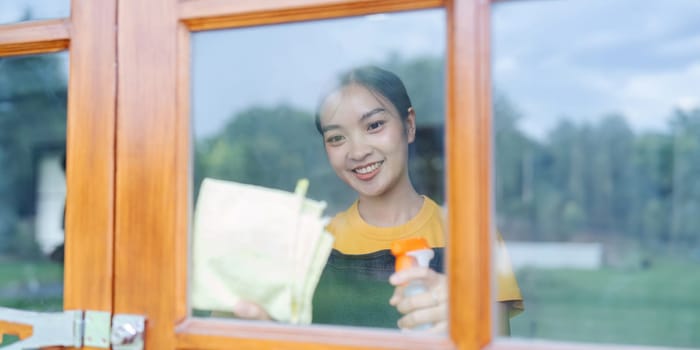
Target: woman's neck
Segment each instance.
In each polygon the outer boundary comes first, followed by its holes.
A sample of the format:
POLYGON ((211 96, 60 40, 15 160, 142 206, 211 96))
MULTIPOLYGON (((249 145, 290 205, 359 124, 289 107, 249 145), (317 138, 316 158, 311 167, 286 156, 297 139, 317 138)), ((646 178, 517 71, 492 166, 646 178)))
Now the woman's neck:
POLYGON ((422 207, 424 198, 417 193, 410 180, 406 179, 403 183, 399 184, 393 190, 382 195, 369 197, 365 196, 360 196, 358 206, 359 212, 364 221, 371 225, 383 227, 390 227, 404 224, 417 215, 422 207))

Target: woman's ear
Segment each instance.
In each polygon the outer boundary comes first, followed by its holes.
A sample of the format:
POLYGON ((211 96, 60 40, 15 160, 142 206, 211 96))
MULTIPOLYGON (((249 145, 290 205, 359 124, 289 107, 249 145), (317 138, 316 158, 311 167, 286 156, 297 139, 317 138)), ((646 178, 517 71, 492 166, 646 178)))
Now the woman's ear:
POLYGON ((416 129, 416 119, 415 112, 413 107, 409 107, 408 112, 408 114, 405 122, 406 124, 407 140, 409 144, 415 141, 416 129))

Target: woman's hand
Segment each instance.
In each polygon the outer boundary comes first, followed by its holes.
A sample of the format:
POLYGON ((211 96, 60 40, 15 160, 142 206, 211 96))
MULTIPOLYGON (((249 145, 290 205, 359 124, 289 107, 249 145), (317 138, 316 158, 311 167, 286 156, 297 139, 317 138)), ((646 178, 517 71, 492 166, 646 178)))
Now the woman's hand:
POLYGON ((235 303, 233 311, 236 317, 243 319, 250 320, 272 320, 272 319, 265 309, 258 304, 250 301, 241 300, 236 305, 235 303))
POLYGON ((395 273, 390 277, 389 282, 396 287, 393 295, 389 301, 391 305, 396 307, 399 312, 404 315, 398 322, 399 329, 410 329, 423 324, 431 324, 430 332, 447 332, 447 315, 448 311, 447 302, 447 285, 445 276, 428 268, 422 267, 413 267, 395 273), (404 296, 404 292, 405 286, 412 282, 416 282, 421 283, 426 286, 427 292, 411 296, 404 296))

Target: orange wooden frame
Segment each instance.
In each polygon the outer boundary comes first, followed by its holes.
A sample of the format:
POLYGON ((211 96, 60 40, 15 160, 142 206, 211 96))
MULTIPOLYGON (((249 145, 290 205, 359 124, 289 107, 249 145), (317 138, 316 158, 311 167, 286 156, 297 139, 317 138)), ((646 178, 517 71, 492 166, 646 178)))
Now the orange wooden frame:
POLYGON ((592 349, 606 350, 620 347, 492 338, 492 304, 492 300, 490 251, 491 233, 491 119, 489 35, 490 2, 486 0, 286 0, 267 1, 189 0, 73 0, 71 18, 5 25, 0 25, 0 56, 46 53, 70 48, 70 75, 68 105, 68 187, 65 307, 147 315, 146 345, 151 349, 369 349, 554 349, 565 350, 592 349), (189 39, 192 31, 262 25, 429 8, 446 7, 448 16, 446 155, 449 214, 448 276, 450 285, 450 332, 447 336, 402 334, 392 331, 331 326, 297 327, 274 324, 189 318, 187 299, 188 239, 190 200, 189 39))
POLYGON ((65 50, 68 46, 70 35, 69 22, 63 19, 56 19, 40 21, 15 23, 3 25, 0 25, 0 56, 11 56, 54 52, 65 50))
POLYGON ((99 2, 85 1, 72 1, 71 18, 0 25, 0 56, 9 56, 52 53, 70 48, 66 140, 67 166, 66 231, 64 289, 64 309, 111 311, 113 286, 114 188, 115 159, 114 155, 116 86, 116 34, 114 30, 116 18, 116 0, 104 0, 99 2))
MULTIPOLYGON (((487 47, 480 47, 479 36, 487 33, 488 6, 469 1, 281 1, 274 4, 253 2, 181 1, 178 11, 180 23, 177 40, 178 60, 175 69, 178 75, 177 106, 176 174, 189 174, 189 37, 191 31, 228 28, 357 15, 445 6, 448 14, 448 70, 446 136, 448 169, 447 180, 450 214, 449 275, 451 288, 466 293, 451 293, 450 336, 409 336, 387 331, 349 329, 342 327, 310 327, 304 328, 218 320, 205 320, 187 317, 187 259, 178 259, 175 276, 176 294, 175 320, 182 321, 177 329, 175 347, 182 349, 217 349, 239 346, 255 348, 273 348, 282 346, 293 349, 322 348, 354 348, 479 349, 489 342, 491 331, 490 304, 480 302, 491 298, 489 253, 490 238, 478 233, 489 232, 489 168, 482 165, 488 161, 490 126, 488 95, 489 88, 480 86, 489 82, 487 47), (474 31, 474 23, 480 23, 481 28, 474 31)), ((175 205, 180 213, 175 224, 177 235, 174 244, 178 256, 188 257, 187 244, 189 193, 179 190, 175 205)), ((178 176, 178 189, 190 188, 188 176, 178 176)))
POLYGON ((364 15, 375 13, 390 12, 405 10, 413 10, 445 6, 445 0, 413 0, 409 1, 399 0, 312 0, 240 1, 234 2, 223 0, 200 1, 196 0, 185 0, 180 3, 179 10, 179 18, 187 27, 191 31, 205 30, 295 22, 307 20, 315 20, 364 15))
POLYGON ((114 187, 115 159, 114 150, 116 114, 116 66, 114 62, 116 50, 116 34, 114 30, 117 0, 106 0, 98 2, 82 1, 73 1, 71 8, 71 24, 68 109, 67 152, 67 184, 66 231, 64 289, 64 309, 78 309, 100 311, 111 311, 113 294, 114 213, 115 207, 114 187))
POLYGON ((488 66, 488 57, 478 38, 484 32, 474 23, 487 24, 488 6, 472 1, 287 0, 274 2, 201 0, 176 3, 168 0, 120 0, 118 19, 119 70, 117 152, 117 184, 115 292, 114 313, 148 314, 147 344, 160 349, 216 349, 236 347, 269 349, 282 347, 290 349, 407 348, 480 349, 490 341, 491 327, 490 305, 481 301, 491 299, 489 251, 490 238, 479 233, 489 232, 489 168, 482 165, 488 162, 490 132, 487 100, 479 94, 489 90, 479 86, 489 80, 487 74, 473 74, 488 66), (446 6, 448 15, 447 156, 451 235, 449 239, 449 280, 452 289, 460 292, 450 294, 450 336, 409 336, 390 331, 351 329, 343 327, 297 327, 217 320, 205 320, 188 317, 187 298, 188 217, 190 204, 189 37, 191 31, 238 27, 446 6))

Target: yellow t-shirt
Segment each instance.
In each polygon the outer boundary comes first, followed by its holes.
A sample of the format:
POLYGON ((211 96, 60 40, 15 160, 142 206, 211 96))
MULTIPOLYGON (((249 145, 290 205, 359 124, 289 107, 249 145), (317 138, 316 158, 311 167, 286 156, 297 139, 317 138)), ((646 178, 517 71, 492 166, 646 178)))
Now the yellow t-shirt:
POLYGON ((325 229, 335 237, 334 248, 344 254, 365 254, 390 249, 391 244, 394 240, 416 237, 422 237, 426 239, 431 247, 444 247, 445 243, 444 229, 441 208, 432 200, 424 195, 424 202, 418 214, 403 225, 388 227, 380 227, 371 225, 365 222, 359 214, 358 201, 354 202, 347 210, 336 215, 325 229))
POLYGON ((497 233, 497 239, 496 243, 494 264, 496 273, 497 289, 497 293, 496 297, 498 302, 508 302, 510 306, 508 313, 510 317, 517 315, 524 310, 524 305, 522 299, 521 292, 518 285, 506 247, 505 243, 499 233, 497 233))
MULTIPOLYGON (((424 196, 424 202, 418 214, 403 225, 388 227, 380 227, 371 225, 364 221, 360 215, 357 200, 346 211, 339 213, 333 218, 325 229, 335 237, 334 249, 344 254, 353 255, 366 254, 389 249, 393 240, 416 237, 424 237, 432 248, 445 248, 445 228, 443 216, 443 208, 429 198, 424 196)), ((523 310, 522 297, 504 243, 499 234, 497 241, 495 259, 495 267, 498 285, 497 292, 497 301, 511 302, 513 308, 523 310)))

